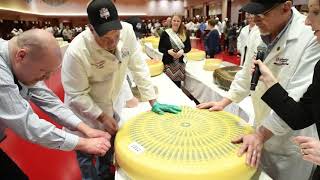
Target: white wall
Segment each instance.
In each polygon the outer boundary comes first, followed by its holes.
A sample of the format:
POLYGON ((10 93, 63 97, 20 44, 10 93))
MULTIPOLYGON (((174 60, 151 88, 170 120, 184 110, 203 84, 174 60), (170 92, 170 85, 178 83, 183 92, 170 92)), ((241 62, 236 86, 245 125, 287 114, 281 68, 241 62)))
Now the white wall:
POLYGON ((212 3, 214 4, 209 4, 209 14, 210 16, 218 14, 222 14, 221 8, 222 10, 222 4, 220 3, 212 3))
MULTIPOLYGON (((29 4, 24 0, 0 0, 0 9, 8 10, 45 15, 71 15, 86 16, 86 7, 89 0, 68 0, 60 5, 54 6, 49 5, 45 3, 41 0, 32 0, 29 4)), ((117 0, 115 4, 117 8, 120 15, 139 15, 162 16, 171 16, 175 12, 182 15, 184 14, 184 0, 122 0, 117 0)))
POLYGON ((243 5, 244 5, 249 1, 247 0, 238 0, 236 1, 234 0, 231 5, 231 13, 230 22, 233 23, 237 23, 238 21, 239 11, 243 5))
POLYGON ((175 13, 179 14, 180 15, 184 15, 185 11, 184 10, 184 1, 175 1, 162 0, 158 1, 149 1, 147 7, 147 15, 152 16, 170 16, 175 13))

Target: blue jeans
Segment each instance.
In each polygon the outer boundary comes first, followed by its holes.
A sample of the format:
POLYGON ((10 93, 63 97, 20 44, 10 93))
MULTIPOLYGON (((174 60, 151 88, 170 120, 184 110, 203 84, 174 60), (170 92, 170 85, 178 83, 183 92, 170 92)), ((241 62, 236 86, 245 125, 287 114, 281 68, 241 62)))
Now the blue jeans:
POLYGON ((82 180, 110 180, 114 179, 114 172, 110 171, 110 167, 113 163, 114 145, 114 137, 112 137, 110 141, 111 141, 111 146, 107 153, 103 156, 102 157, 98 157, 78 151, 76 151, 77 158, 79 165, 82 177, 82 180))

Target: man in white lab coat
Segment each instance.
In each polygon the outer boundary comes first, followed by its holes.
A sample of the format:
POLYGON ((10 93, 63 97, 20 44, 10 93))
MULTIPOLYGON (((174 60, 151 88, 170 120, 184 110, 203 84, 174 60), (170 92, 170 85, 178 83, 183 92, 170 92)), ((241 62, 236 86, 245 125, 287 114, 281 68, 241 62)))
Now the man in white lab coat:
MULTIPOLYGON (((259 45, 263 44, 267 45, 266 57, 264 62, 271 70, 284 88, 288 91, 290 96, 297 100, 303 95, 312 80, 313 70, 315 64, 320 58, 320 53, 316 50, 319 48, 311 30, 312 29, 304 25, 305 16, 302 16, 295 8, 291 8, 293 2, 284 0, 252 0, 241 9, 255 15, 254 20, 260 31, 261 38, 250 39, 248 46, 248 55, 246 61, 242 70, 236 75, 235 80, 232 84, 227 96, 218 102, 203 103, 197 107, 202 108, 210 108, 210 110, 221 110, 226 106, 232 102, 239 102, 250 94, 251 67, 253 59, 259 45)), ((246 159, 247 164, 254 166, 260 166, 270 177, 276 180, 308 180, 310 177, 314 168, 312 164, 302 160, 301 154, 299 148, 290 141, 290 137, 298 135, 303 135, 313 137, 317 137, 317 132, 315 126, 311 126, 302 130, 294 131, 287 126, 261 99, 261 97, 267 89, 263 83, 258 83, 255 91, 251 91, 251 95, 255 114, 255 125, 257 129, 255 134, 247 135, 236 140, 235 142, 244 142, 238 153, 240 154, 247 152, 246 159), (263 153, 261 151, 263 142, 265 142, 263 153), (261 165, 259 160, 261 156, 261 165)))
MULTIPOLYGON (((89 126, 108 131, 111 135, 115 135, 118 128, 119 117, 115 108, 115 104, 118 99, 119 94, 127 73, 127 69, 130 70, 141 94, 142 98, 149 101, 153 112, 161 114, 165 112, 177 113, 182 110, 176 106, 161 104, 156 101, 156 97, 147 65, 137 41, 133 28, 130 24, 124 22, 120 22, 116 8, 111 0, 93 0, 88 4, 87 11, 90 24, 89 29, 82 32, 71 42, 64 56, 62 68, 62 81, 65 91, 65 102, 77 116, 81 117, 89 126)), ((79 152, 77 154, 83 178, 86 179, 112 178, 112 172, 108 172, 108 165, 111 164, 113 151, 108 150, 107 156, 97 159, 96 168, 92 161, 92 156, 79 152)))
POLYGON ((240 52, 241 56, 241 60, 240 65, 244 65, 243 64, 245 60, 245 57, 248 47, 247 47, 250 34, 251 34, 255 31, 259 31, 258 27, 255 25, 254 20, 254 15, 248 14, 247 12, 246 17, 246 19, 248 23, 248 25, 247 25, 241 29, 240 33, 237 39, 237 50, 240 52))

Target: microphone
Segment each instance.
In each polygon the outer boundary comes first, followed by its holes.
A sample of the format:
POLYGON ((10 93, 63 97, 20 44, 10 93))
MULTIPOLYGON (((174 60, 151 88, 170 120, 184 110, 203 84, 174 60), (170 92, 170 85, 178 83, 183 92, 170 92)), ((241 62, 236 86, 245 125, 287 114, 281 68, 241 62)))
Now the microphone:
MULTIPOLYGON (((255 65, 255 69, 252 75, 250 90, 254 91, 258 83, 259 78, 261 74, 259 67, 256 63, 255 65)), ((257 60, 260 59, 258 60, 264 61, 267 49, 266 45, 264 44, 257 46, 257 51, 258 51, 256 56, 256 60, 257 60)))

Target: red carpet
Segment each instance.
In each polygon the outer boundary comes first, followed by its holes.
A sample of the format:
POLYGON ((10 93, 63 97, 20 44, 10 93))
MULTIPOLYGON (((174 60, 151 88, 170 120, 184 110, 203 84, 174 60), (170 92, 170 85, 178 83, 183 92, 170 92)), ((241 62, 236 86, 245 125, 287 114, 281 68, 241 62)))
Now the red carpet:
MULTIPOLYGON (((218 58, 223 60, 224 61, 225 61, 238 65, 240 64, 240 57, 239 57, 236 55, 229 55, 229 53, 225 51, 222 51, 222 52, 216 55, 215 58, 218 58)), ((195 43, 196 47, 195 48, 202 50, 204 50, 204 43, 200 40, 196 42, 195 43)))
MULTIPOLYGON (((48 149, 35 144, 33 144, 21 138, 14 133, 10 130, 7 130, 7 139, 1 143, 0 142, 0 147, 9 155, 28 176, 32 180, 81 180, 81 176, 80 171, 76 158, 75 151, 67 152, 56 150, 48 149)), ((54 73, 53 73, 50 79, 46 80, 46 83, 50 89, 51 89, 58 95, 60 99, 63 99, 64 95, 63 87, 62 87, 60 75, 60 70, 54 73)), ((35 112, 42 118, 48 120, 52 122, 49 117, 38 108, 36 106, 32 106, 35 112)))
POLYGON ((216 55, 215 57, 224 60, 222 61, 226 61, 237 65, 240 65, 240 57, 239 57, 236 55, 229 55, 229 53, 224 51, 225 52, 222 52, 216 55))

